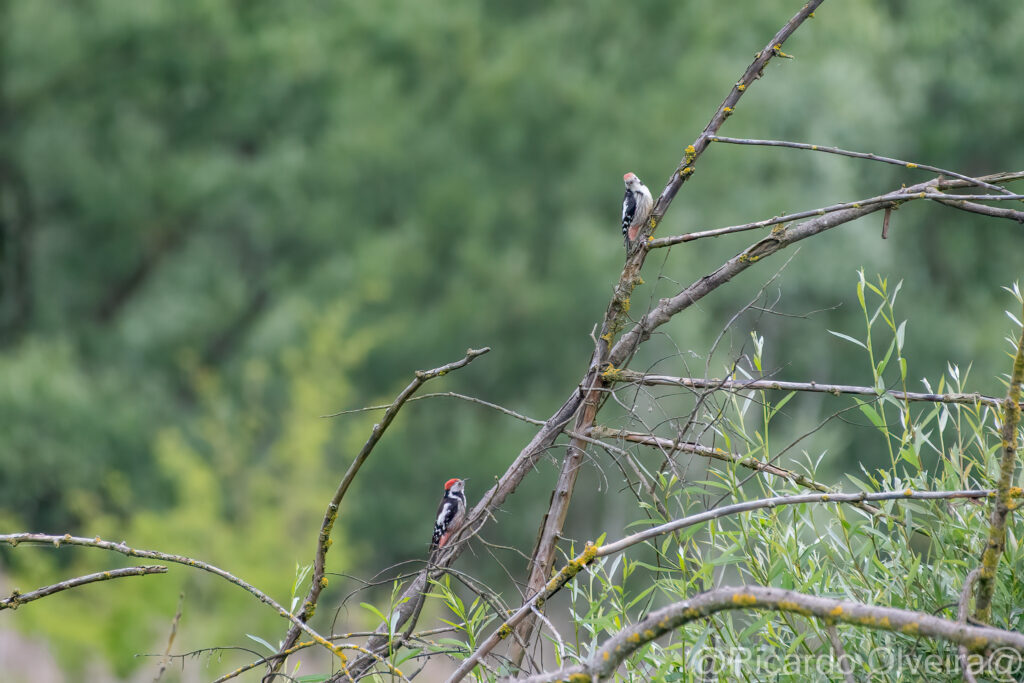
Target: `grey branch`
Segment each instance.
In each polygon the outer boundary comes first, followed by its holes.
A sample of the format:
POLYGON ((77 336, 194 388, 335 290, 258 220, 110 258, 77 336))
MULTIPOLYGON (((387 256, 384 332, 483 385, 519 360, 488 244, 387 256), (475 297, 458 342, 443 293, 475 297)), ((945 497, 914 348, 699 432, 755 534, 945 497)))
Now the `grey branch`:
POLYGON ((982 180, 930 165, 910 162, 874 154, 846 150, 835 147, 777 140, 746 139, 717 136, 712 136, 710 141, 741 145, 770 146, 807 150, 881 162, 911 169, 918 169, 960 179, 966 181, 972 185, 989 188, 1005 194, 1010 192, 1004 188, 986 182, 982 180))
MULTIPOLYGON (((773 390, 826 393, 837 396, 843 394, 872 396, 877 398, 879 394, 873 387, 809 382, 794 382, 770 380, 733 380, 692 378, 661 375, 651 375, 629 370, 623 370, 608 374, 608 379, 618 382, 640 384, 646 386, 679 386, 697 389, 720 389, 730 391, 763 390, 773 390)), ((954 404, 979 405, 1002 407, 1003 399, 972 393, 951 393, 943 394, 889 390, 886 394, 902 401, 954 404)))
POLYGON ((309 635, 315 641, 339 657, 344 663, 344 654, 326 639, 292 614, 272 598, 245 581, 220 568, 205 562, 184 556, 129 547, 125 542, 116 543, 96 538, 73 537, 69 533, 62 536, 30 533, 0 534, 0 543, 8 543, 12 548, 22 543, 32 545, 52 545, 58 548, 64 545, 91 547, 120 553, 130 557, 137 557, 184 565, 210 573, 220 577, 252 594, 261 602, 275 609, 279 615, 287 619, 309 635))
MULTIPOLYGON (((872 197, 849 202, 845 202, 747 223, 655 239, 646 244, 647 249, 661 248, 705 238, 754 230, 795 221, 868 206, 881 205, 888 210, 902 203, 922 199, 929 199, 951 207, 995 217, 1005 218, 1024 223, 1024 212, 1002 208, 985 206, 968 200, 994 201, 999 200, 1021 200, 1024 195, 949 195, 938 192, 933 188, 943 186, 942 181, 935 180, 931 186, 917 185, 915 191, 904 189, 872 197)), ((999 178, 998 174, 988 178, 999 178)))
MULTIPOLYGON (((467 365, 476 358, 489 352, 489 346, 479 349, 468 349, 462 359, 425 371, 415 371, 413 379, 389 406, 380 422, 374 425, 370 435, 346 472, 328 506, 323 519, 315 553, 310 587, 304 600, 298 618, 300 622, 306 622, 314 612, 324 585, 327 552, 331 544, 331 534, 342 500, 359 470, 405 403, 425 382, 467 365)), ((298 640, 300 628, 293 624, 282 643, 279 652, 290 649, 298 640)), ((269 667, 270 673, 277 673, 286 660, 280 657, 269 667)))
POLYGON ((0 610, 11 609, 16 609, 21 605, 60 592, 91 583, 130 576, 141 576, 151 574, 166 573, 167 568, 159 565, 147 565, 103 571, 70 579, 54 584, 46 586, 24 594, 14 590, 9 597, 0 600, 0 610))
POLYGON ((652 613, 645 619, 607 639, 583 664, 518 680, 528 683, 550 683, 577 675, 589 680, 610 678, 623 661, 649 642, 684 625, 721 611, 741 609, 768 610, 795 613, 832 622, 841 622, 874 629, 897 632, 956 643, 976 652, 1005 646, 1024 654, 1024 634, 996 628, 970 625, 918 612, 811 595, 770 587, 756 586, 739 586, 715 589, 673 604, 652 613))

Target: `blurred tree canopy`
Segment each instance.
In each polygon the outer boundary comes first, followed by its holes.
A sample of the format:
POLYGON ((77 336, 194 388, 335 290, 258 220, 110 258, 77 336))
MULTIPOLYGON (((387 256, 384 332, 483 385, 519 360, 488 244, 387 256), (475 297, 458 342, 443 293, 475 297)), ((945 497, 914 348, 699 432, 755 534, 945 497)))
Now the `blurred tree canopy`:
MULTIPOLYGON (((0 0, 0 518, 8 529, 96 535, 204 558, 286 599, 296 563, 310 562, 323 505, 375 420, 373 412, 325 421, 322 414, 387 401, 415 370, 454 360, 468 346, 491 345, 495 351, 445 385, 544 418, 577 382, 622 258, 618 216, 622 173, 635 170, 655 192, 764 39, 796 9, 792 2, 641 2, 500 3, 178 0, 174 2, 0 0)), ((831 144, 977 173, 1024 168, 1019 50, 1024 41, 1024 5, 990 0, 875 0, 825 5, 787 48, 797 59, 773 64, 722 132, 831 144)), ((1021 271, 1020 235, 1011 224, 926 206, 908 206, 894 215, 891 239, 880 241, 878 224, 858 223, 803 246, 776 284, 784 311, 815 316, 754 318, 781 379, 862 380, 860 357, 823 331, 860 329, 860 311, 849 303, 857 268, 902 280, 912 377, 937 378, 949 361, 973 367, 974 389, 998 394, 1004 321, 999 289, 1021 271)), ((533 431, 471 405, 436 399, 409 406, 369 463, 344 507, 329 569, 359 573, 422 555, 440 482, 450 476, 470 476, 470 496, 483 491, 533 431)), ((927 178, 920 173, 793 151, 719 146, 711 150, 658 234, 729 225, 871 195, 927 178)), ((95 647, 121 674, 165 632, 177 595, 160 582, 179 580, 189 594, 188 609, 220 618, 187 620, 188 643, 205 646, 237 634, 239 621, 273 639, 282 624, 234 592, 177 570, 171 577, 129 581, 96 612, 88 590, 18 614, 18 623, 53 639, 69 668, 81 667, 95 647)), ((749 275, 710 299, 633 364, 682 371, 769 276, 749 275)), ((634 309, 708 272, 752 240, 744 236, 674 248, 668 260, 649 263, 634 309)), ((19 551, 0 555, 3 573, 26 586, 104 563, 94 552, 19 551)), ((536 530, 514 526, 515 508, 546 499, 551 481, 537 477, 516 498, 494 533, 503 541, 527 546, 536 530)), ((829 451, 836 469, 871 460, 855 428, 806 445, 809 452, 829 451)), ((794 434, 818 422, 824 408, 811 401, 788 417, 794 434)))

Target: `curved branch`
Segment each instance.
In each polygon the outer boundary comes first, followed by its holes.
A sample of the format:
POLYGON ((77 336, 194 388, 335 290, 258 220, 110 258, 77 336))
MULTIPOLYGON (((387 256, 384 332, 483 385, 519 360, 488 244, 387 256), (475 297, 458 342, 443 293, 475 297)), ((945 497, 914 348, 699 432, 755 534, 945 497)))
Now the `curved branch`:
POLYGON ((1024 654, 1024 634, 990 627, 973 626, 919 612, 804 594, 776 588, 759 586, 739 586, 716 589, 673 604, 652 613, 647 618, 609 638, 581 665, 520 679, 525 683, 547 683, 559 680, 590 681, 610 677, 624 660, 647 643, 681 626, 721 611, 741 609, 766 610, 799 614, 832 622, 840 622, 868 628, 942 640, 966 646, 968 650, 977 652, 996 647, 1008 647, 1024 654))
POLYGON ((528 600, 486 639, 478 647, 445 682, 456 683, 466 676, 497 644, 512 633, 512 629, 530 614, 533 608, 540 606, 567 584, 585 567, 598 558, 609 556, 656 537, 719 518, 750 511, 789 505, 817 503, 841 503, 862 504, 867 501, 876 501, 906 499, 930 500, 945 499, 977 499, 990 497, 995 494, 995 490, 917 491, 909 490, 902 491, 810 494, 782 496, 748 501, 710 510, 672 521, 631 535, 614 542, 599 546, 588 543, 583 552, 563 567, 547 584, 543 589, 528 600))
POLYGON ((21 605, 66 590, 91 583, 130 576, 140 576, 159 573, 166 573, 167 568, 160 565, 145 565, 104 571, 78 577, 40 588, 23 595, 15 589, 8 598, 0 599, 0 610, 9 609, 16 609, 21 605))
POLYGON ((301 621, 273 599, 245 581, 220 568, 205 562, 188 557, 149 550, 131 548, 125 542, 115 543, 97 538, 74 537, 68 534, 62 536, 28 533, 0 534, 0 543, 6 543, 13 547, 23 543, 31 545, 52 545, 58 548, 64 545, 91 547, 120 553, 130 557, 138 557, 184 565, 216 575, 245 590, 254 596, 261 602, 271 607, 313 638, 313 640, 333 653, 344 663, 348 657, 325 638, 301 621))

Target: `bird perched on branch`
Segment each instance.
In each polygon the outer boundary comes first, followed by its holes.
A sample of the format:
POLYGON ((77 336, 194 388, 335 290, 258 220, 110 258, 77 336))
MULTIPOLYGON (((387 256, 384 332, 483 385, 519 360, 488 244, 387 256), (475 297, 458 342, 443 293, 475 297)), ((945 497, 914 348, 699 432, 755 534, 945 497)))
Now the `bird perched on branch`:
POLYGON ((653 206, 653 200, 649 190, 633 172, 624 174, 623 179, 626 187, 622 210, 622 228, 627 256, 631 251, 640 230, 647 221, 653 206))
POLYGON ((465 480, 452 478, 445 483, 443 496, 439 505, 435 521, 431 547, 432 554, 437 549, 443 548, 451 536, 461 528, 466 516, 465 480))

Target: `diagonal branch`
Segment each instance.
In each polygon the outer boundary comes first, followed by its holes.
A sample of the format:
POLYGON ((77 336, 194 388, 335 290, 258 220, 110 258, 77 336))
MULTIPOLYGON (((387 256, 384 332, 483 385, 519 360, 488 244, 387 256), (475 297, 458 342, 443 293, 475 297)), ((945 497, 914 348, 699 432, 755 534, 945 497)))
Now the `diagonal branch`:
MULTIPOLYGON (((324 580, 326 555, 331 543, 331 532, 337 517, 340 504, 357 473, 396 416, 398 412, 409 399, 425 382, 467 365, 476 358, 489 352, 489 346, 481 349, 468 349, 463 359, 426 371, 416 371, 413 379, 390 405, 379 423, 375 424, 369 437, 347 470, 328 506, 322 523, 315 555, 310 588, 303 602, 302 609, 298 617, 304 623, 313 615, 320 595, 326 584, 324 580)), ((296 625, 292 625, 278 651, 286 650, 295 645, 301 629, 296 625)), ((281 657, 270 668, 272 673, 276 673, 285 662, 281 657)))
MULTIPOLYGON (((883 209, 893 207, 905 201, 924 198, 933 188, 964 187, 967 181, 935 179, 885 195, 889 200, 827 213, 791 227, 777 227, 770 234, 727 261, 716 270, 694 282, 674 296, 660 300, 658 304, 644 315, 629 331, 622 335, 609 354, 609 362, 612 368, 624 366, 643 342, 650 338, 654 331, 673 317, 764 258, 797 242, 883 209)), ((982 180, 1000 182, 1024 177, 1024 172, 986 176, 982 180)))
MULTIPOLYGON (((654 206, 647 223, 640 231, 636 243, 641 246, 628 254, 625 265, 603 320, 599 339, 607 343, 597 342, 587 375, 582 385, 584 410, 577 418, 573 432, 585 433, 592 425, 607 395, 603 390, 606 386, 599 371, 608 359, 613 339, 621 328, 623 318, 629 309, 629 300, 634 287, 641 282, 640 273, 648 250, 642 247, 665 214, 683 183, 693 174, 696 162, 708 146, 710 137, 715 134, 734 111, 738 102, 748 87, 761 76, 769 61, 781 53, 781 46, 824 0, 810 0, 774 35, 765 48, 758 52, 754 60, 728 94, 696 141, 685 150, 683 157, 654 206)), ((541 523, 535 548, 530 563, 529 591, 537 591, 547 579, 554 561, 555 548, 567 515, 576 480, 585 452, 585 443, 574 438, 569 444, 548 510, 541 523)), ((529 618, 519 628, 519 640, 529 643, 536 620, 529 618)), ((513 664, 520 665, 524 652, 520 646, 514 646, 510 655, 513 664)))
POLYGON ((673 604, 652 613, 645 619, 609 638, 582 664, 518 680, 528 683, 546 683, 558 680, 575 680, 586 681, 610 678, 624 660, 649 642, 684 625, 722 611, 740 609, 768 610, 800 614, 831 622, 841 622, 874 629, 902 633, 956 643, 976 652, 1003 646, 1024 654, 1024 634, 1002 629, 969 625, 919 612, 812 595, 772 587, 754 586, 738 586, 715 589, 673 604))
POLYGON ((1005 547, 1006 537, 1006 523, 1009 512, 1017 506, 1012 499, 1014 490, 1011 485, 1017 462, 1018 427, 1021 416, 1020 400, 1024 381, 1024 329, 1022 329, 1017 345, 1004 407, 1001 434, 1002 442, 1001 446, 1002 454, 999 465, 1000 473, 997 487, 998 492, 991 511, 987 546, 983 552, 977 586, 975 616, 978 621, 987 622, 991 621, 991 603, 994 591, 997 567, 1005 547))
POLYGON ((159 573, 166 573, 167 568, 159 565, 140 566, 123 568, 99 572, 74 578, 37 589, 28 593, 23 594, 16 590, 12 591, 10 596, 0 600, 0 610, 9 609, 16 609, 23 604, 60 592, 91 583, 130 576, 140 576, 159 573))

